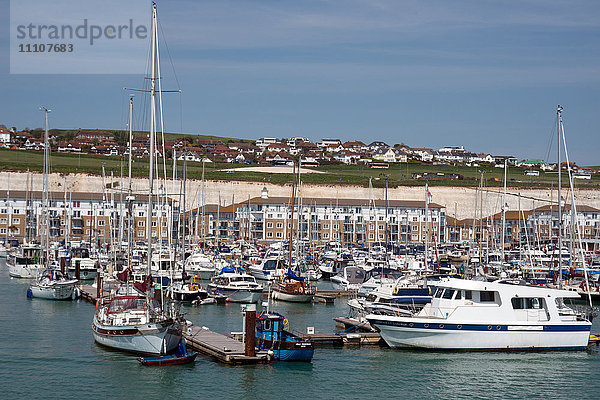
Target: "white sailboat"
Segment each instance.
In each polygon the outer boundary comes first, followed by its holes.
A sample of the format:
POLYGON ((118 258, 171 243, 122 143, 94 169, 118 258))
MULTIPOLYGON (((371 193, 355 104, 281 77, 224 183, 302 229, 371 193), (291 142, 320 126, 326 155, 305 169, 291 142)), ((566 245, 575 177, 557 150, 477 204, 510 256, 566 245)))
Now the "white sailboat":
POLYGON ((27 296, 52 300, 62 300, 75 298, 75 287, 77 283, 77 279, 70 279, 64 275, 59 270, 55 270, 49 267, 49 254, 50 250, 49 243, 49 199, 49 184, 48 180, 49 170, 49 155, 50 151, 48 129, 48 113, 51 111, 44 107, 45 117, 44 156, 44 187, 43 200, 44 204, 43 209, 43 227, 42 260, 44 269, 31 281, 27 292, 27 296))
POLYGON ((146 222, 148 243, 148 251, 146 277, 145 282, 137 287, 144 292, 144 296, 116 296, 106 304, 100 304, 94 316, 92 329, 95 341, 102 345, 121 350, 143 354, 156 355, 163 355, 175 349, 181 340, 182 332, 182 324, 180 318, 172 312, 167 313, 158 301, 150 296, 150 287, 152 283, 152 252, 153 177, 155 144, 155 108, 157 56, 157 31, 156 4, 153 2, 152 17, 152 52, 150 90, 150 134, 149 189, 147 218, 146 222))

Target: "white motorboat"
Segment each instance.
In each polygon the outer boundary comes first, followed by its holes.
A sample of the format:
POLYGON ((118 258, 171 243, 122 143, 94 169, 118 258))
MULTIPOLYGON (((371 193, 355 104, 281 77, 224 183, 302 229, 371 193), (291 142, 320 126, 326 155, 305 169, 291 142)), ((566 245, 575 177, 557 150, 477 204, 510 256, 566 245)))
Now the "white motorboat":
POLYGON ((73 248, 71 251, 71 258, 69 270, 69 275, 74 278, 76 277, 77 266, 79 266, 79 280, 88 280, 95 279, 98 268, 100 264, 99 260, 91 257, 88 248, 73 248))
POLYGON ((43 298, 43 299, 58 300, 75 299, 77 296, 75 291, 75 287, 78 281, 75 279, 69 279, 58 270, 49 269, 45 269, 33 280, 31 282, 27 293, 28 297, 43 298))
POLYGON ((335 275, 330 278, 331 282, 339 289, 346 291, 352 290, 357 292, 366 279, 366 272, 360 267, 351 265, 344 267, 335 275))
POLYGON ((43 257, 42 251, 40 247, 35 245, 24 245, 18 249, 15 253, 10 253, 7 259, 6 264, 8 268, 9 274, 11 277, 29 279, 34 278, 40 274, 44 270, 43 257))
POLYGON ((529 350, 552 349, 586 349, 592 323, 564 304, 564 299, 575 299, 581 297, 575 292, 521 284, 513 281, 502 281, 490 282, 469 280, 449 279, 440 280, 432 301, 413 317, 368 314, 366 319, 379 329, 382 337, 391 348, 409 347, 454 350, 529 350))
POLYGON ((234 267, 227 267, 222 270, 220 275, 213 277, 208 287, 209 294, 213 296, 220 295, 226 296, 229 302, 254 303, 259 301, 262 295, 263 289, 261 285, 257 283, 255 278, 247 273, 235 271, 234 267))
POLYGON ((272 281, 277 276, 282 274, 288 266, 283 259, 279 256, 266 256, 261 263, 252 264, 248 268, 248 270, 252 276, 254 276, 256 279, 272 281))
POLYGON ((188 275, 196 276, 202 280, 208 280, 217 273, 217 269, 214 261, 209 257, 203 253, 195 252, 189 256, 186 260, 184 264, 184 269, 188 275))

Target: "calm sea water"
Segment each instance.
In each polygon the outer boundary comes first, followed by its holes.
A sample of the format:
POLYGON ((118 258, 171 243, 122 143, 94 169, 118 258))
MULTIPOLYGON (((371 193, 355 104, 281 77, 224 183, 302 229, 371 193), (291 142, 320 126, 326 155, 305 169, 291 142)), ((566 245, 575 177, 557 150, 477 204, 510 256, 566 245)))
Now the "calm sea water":
MULTIPOLYGON (((313 363, 278 363, 250 366, 227 366, 201 356, 192 365, 150 368, 139 365, 135 356, 105 349, 94 344, 91 329, 94 306, 81 300, 60 302, 26 298, 27 281, 9 278, 5 265, 0 266, 0 399, 126 398, 184 398, 266 399, 399 398, 431 399, 446 398, 529 398, 600 399, 600 355, 588 352, 494 353, 399 351, 375 347, 317 348, 313 363)), ((306 326, 314 326, 316 330, 326 332, 334 330, 333 316, 344 316, 347 311, 343 300, 332 306, 276 303, 273 308, 287 316, 293 329, 305 330, 306 326)), ((222 333, 241 330, 240 305, 231 304, 183 307, 188 319, 222 333)), ((593 330, 600 330, 597 321, 593 330)))

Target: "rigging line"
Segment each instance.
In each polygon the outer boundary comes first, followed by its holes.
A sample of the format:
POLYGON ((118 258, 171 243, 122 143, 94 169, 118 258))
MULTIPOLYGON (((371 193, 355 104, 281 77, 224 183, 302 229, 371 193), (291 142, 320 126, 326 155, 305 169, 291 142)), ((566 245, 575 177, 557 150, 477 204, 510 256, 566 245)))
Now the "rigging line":
MULTIPOLYGON (((175 70, 173 61, 171 56, 169 47, 166 40, 162 40, 166 48, 168 56, 170 61, 174 76, 177 86, 178 89, 182 89, 180 84, 175 70)), ((160 29, 162 37, 166 37, 162 28, 162 24, 158 20, 158 25, 160 29)))
MULTIPOLYGON (((549 161, 551 149, 552 149, 553 141, 554 141, 556 122, 556 118, 553 123, 552 127, 550 131, 550 138, 546 152, 545 159, 545 160, 549 161)), ((560 146, 560 142, 558 145, 560 146)))

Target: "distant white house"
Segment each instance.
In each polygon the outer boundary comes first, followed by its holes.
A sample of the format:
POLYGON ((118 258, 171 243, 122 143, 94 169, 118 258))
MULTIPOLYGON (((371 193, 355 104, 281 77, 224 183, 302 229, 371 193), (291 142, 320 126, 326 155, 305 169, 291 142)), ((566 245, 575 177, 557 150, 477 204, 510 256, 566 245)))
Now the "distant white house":
POLYGON ((333 155, 333 158, 338 161, 340 161, 346 164, 356 164, 361 157, 358 153, 348 150, 341 150, 333 155))
POLYGON ((2 128, 0 128, 0 143, 4 143, 6 144, 11 142, 11 133, 8 129, 2 128))
POLYGON ((277 140, 277 138, 259 138, 256 142, 256 146, 264 150, 267 147, 271 144, 279 142, 277 140))

